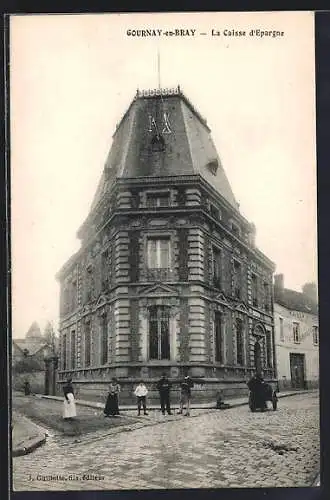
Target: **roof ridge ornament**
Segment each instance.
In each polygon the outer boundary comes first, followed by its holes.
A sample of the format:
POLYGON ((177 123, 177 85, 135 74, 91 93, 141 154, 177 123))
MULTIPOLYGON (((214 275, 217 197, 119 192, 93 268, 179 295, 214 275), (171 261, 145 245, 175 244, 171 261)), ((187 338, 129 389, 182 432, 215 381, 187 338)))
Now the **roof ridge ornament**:
POLYGON ((180 86, 176 86, 178 87, 166 88, 148 89, 141 90, 137 89, 136 97, 148 98, 160 96, 163 97, 165 96, 178 95, 181 93, 180 86))

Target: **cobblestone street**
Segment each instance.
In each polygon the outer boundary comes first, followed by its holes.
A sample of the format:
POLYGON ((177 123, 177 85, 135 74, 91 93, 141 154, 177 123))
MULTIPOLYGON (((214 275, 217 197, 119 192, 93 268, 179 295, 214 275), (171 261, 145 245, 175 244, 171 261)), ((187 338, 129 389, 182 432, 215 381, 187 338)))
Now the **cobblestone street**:
POLYGON ((310 486, 319 469, 319 402, 317 392, 283 398, 279 402, 278 411, 252 414, 246 405, 224 411, 214 410, 194 410, 191 417, 164 416, 152 411, 148 417, 140 417, 148 426, 106 435, 89 435, 88 440, 79 442, 49 438, 46 444, 31 454, 13 459, 13 490, 77 490, 154 489, 193 488, 310 486))

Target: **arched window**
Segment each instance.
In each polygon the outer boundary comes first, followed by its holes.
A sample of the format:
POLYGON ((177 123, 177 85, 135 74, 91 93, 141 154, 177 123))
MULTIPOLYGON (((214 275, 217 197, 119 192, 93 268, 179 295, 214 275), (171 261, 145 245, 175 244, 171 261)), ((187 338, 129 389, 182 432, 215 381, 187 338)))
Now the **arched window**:
POLYGON ((256 341, 254 345, 254 364, 256 372, 261 372, 262 365, 261 360, 261 347, 259 341, 256 341))
POLYGON ((151 151, 154 152, 161 152, 165 151, 165 142, 162 136, 160 135, 154 135, 151 141, 151 151))

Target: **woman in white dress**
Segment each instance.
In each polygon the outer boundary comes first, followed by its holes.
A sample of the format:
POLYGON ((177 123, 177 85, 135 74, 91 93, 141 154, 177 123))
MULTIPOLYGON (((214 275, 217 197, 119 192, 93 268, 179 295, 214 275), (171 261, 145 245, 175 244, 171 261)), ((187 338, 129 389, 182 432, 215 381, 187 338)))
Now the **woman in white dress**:
POLYGON ((64 398, 63 415, 63 419, 68 420, 72 420, 75 416, 76 418, 76 407, 73 388, 72 384, 72 380, 70 377, 67 381, 67 383, 63 386, 64 398))

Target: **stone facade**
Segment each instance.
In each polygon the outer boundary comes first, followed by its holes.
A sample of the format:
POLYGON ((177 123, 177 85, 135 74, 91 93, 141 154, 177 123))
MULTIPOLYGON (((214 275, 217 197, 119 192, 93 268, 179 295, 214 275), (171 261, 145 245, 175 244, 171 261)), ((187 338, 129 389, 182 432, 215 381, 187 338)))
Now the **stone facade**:
POLYGON ((58 276, 61 288, 60 325, 61 342, 60 381, 71 375, 81 394, 95 399, 105 390, 111 377, 117 376, 123 388, 122 399, 131 399, 133 386, 142 377, 150 385, 152 398, 154 384, 164 370, 175 384, 187 369, 200 389, 197 398, 213 397, 220 388, 230 393, 246 391, 246 381, 257 366, 264 371, 265 378, 275 381, 272 275, 274 264, 254 246, 255 228, 241 215, 210 137, 207 125, 179 89, 174 95, 153 96, 137 95, 115 133, 113 143, 90 214, 78 233, 82 242, 81 249, 63 267, 58 276), (156 120, 160 127, 153 136, 153 124, 156 120))

